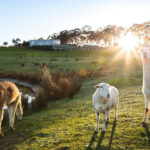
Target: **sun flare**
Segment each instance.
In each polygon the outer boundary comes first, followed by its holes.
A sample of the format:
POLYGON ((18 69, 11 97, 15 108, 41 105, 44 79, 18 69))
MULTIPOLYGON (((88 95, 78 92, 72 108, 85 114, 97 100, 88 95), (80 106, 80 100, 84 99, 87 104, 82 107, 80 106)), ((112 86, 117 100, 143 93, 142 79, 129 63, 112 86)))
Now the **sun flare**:
POLYGON ((118 42, 119 46, 120 47, 124 50, 129 51, 133 50, 134 48, 138 46, 139 43, 137 42, 139 41, 137 37, 130 33, 125 34, 127 35, 122 36, 118 42))

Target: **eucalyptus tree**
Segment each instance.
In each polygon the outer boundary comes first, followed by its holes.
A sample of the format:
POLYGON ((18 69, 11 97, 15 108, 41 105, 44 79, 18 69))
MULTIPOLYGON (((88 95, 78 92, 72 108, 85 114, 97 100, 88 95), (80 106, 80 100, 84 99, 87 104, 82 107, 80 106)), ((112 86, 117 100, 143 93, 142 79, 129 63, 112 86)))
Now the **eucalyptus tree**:
POLYGON ((16 39, 12 39, 12 44, 13 42, 14 46, 18 46, 19 42, 21 42, 21 39, 17 38, 16 39))
POLYGON ((3 41, 3 45, 6 47, 8 44, 9 43, 5 41, 4 43, 3 41))

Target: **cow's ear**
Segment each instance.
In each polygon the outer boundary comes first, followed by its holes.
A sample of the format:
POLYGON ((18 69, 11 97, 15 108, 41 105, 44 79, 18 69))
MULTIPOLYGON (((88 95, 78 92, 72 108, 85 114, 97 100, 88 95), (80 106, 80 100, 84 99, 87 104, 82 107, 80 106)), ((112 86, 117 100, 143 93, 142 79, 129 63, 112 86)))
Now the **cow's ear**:
POLYGON ((100 87, 99 85, 95 85, 95 87, 96 89, 100 87))

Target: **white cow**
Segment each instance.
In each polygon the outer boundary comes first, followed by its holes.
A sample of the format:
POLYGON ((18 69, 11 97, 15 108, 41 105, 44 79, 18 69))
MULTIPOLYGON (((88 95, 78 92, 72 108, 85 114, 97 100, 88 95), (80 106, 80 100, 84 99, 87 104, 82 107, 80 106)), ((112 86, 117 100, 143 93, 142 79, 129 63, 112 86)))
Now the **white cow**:
POLYGON ((115 110, 115 121, 117 118, 117 110, 119 102, 119 93, 118 91, 115 87, 110 85, 106 83, 101 83, 95 86, 96 90, 94 94, 93 95, 93 100, 92 100, 94 108, 95 108, 96 116, 96 121, 97 119, 95 131, 97 132, 99 127, 99 114, 102 113, 104 114, 103 120, 103 124, 102 131, 105 131, 106 129, 106 120, 109 120, 109 112, 113 107, 115 110))
POLYGON ((146 45, 144 46, 140 49, 141 59, 142 57, 143 69, 143 86, 142 91, 144 95, 145 99, 145 115, 144 119, 142 123, 146 123, 147 121, 147 117, 150 107, 150 46, 146 45))

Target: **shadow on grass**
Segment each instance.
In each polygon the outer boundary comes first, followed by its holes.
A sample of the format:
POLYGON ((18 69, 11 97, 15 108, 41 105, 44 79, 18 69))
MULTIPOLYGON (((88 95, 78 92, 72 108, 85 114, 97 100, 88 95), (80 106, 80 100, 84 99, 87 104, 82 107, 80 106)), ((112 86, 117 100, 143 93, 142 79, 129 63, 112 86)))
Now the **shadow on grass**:
POLYGON ((105 148, 101 145, 105 134, 105 131, 101 131, 100 137, 97 144, 96 150, 103 149, 105 148))
POLYGON ((144 130, 145 128, 146 135, 148 139, 149 145, 150 143, 150 132, 147 124, 143 124, 144 130))
POLYGON ((9 117, 6 118, 6 122, 3 124, 2 129, 5 136, 0 138, 0 150, 7 149, 16 149, 15 146, 16 144, 20 144, 25 141, 30 139, 33 140, 34 136, 39 137, 46 137, 49 135, 43 134, 44 133, 39 132, 35 134, 32 133, 39 130, 40 132, 41 130, 43 127, 42 125, 38 125, 34 126, 36 122, 35 120, 34 123, 30 121, 27 117, 27 116, 35 114, 31 112, 33 111, 26 111, 22 121, 18 121, 17 117, 16 116, 14 125, 16 129, 14 131, 10 131, 9 126, 9 117), (29 128, 26 128, 27 127, 29 128))
POLYGON ((112 141, 113 139, 114 133, 116 126, 117 121, 115 119, 113 123, 110 139, 109 142, 108 150, 112 149, 111 148, 112 141))
POLYGON ((89 145, 87 149, 87 150, 91 150, 91 147, 96 138, 98 132, 94 131, 96 132, 94 132, 89 145))
MULTIPOLYGON (((95 149, 98 150, 102 149, 106 149, 110 150, 111 148, 112 143, 115 130, 117 121, 115 119, 113 123, 113 124, 110 138, 108 148, 104 146, 101 145, 104 138, 105 133, 106 132, 102 131, 101 132, 99 139, 97 143, 97 145, 95 149)), ((93 136, 92 137, 89 145, 87 149, 88 150, 92 150, 92 148, 91 148, 93 143, 94 143, 95 140, 97 136, 97 132, 94 132, 93 136)), ((109 123, 105 124, 108 125, 108 124, 109 123)))
MULTIPOLYGON (((97 145, 95 149, 97 150, 104 149, 108 149, 106 147, 101 145, 105 134, 105 131, 101 131, 101 132, 97 145)), ((107 127, 109 122, 106 122, 106 129, 107 127)))
MULTIPOLYGON (((101 149, 101 144, 103 140, 105 133, 105 131, 101 131, 101 132, 97 145, 98 146, 94 149, 101 149)), ((89 145, 87 149, 88 150, 92 150, 92 148, 91 148, 93 143, 94 143, 95 140, 98 132, 94 132, 93 136, 92 137, 89 145)), ((105 124, 108 125, 108 124, 109 123, 105 124)))

